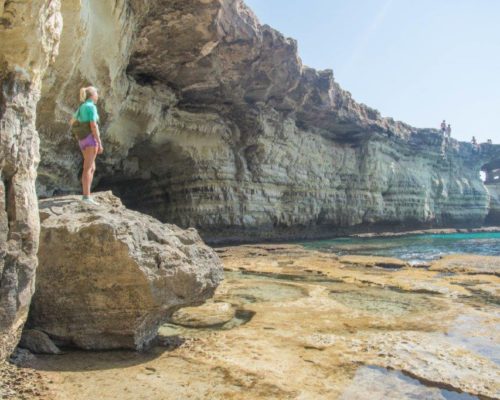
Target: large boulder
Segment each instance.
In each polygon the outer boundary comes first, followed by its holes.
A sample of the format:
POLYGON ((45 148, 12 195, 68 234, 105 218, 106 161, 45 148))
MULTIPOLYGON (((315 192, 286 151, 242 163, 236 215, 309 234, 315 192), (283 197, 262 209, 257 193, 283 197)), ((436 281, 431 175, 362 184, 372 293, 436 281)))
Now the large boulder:
POLYGON ((0 1, 0 362, 9 356, 17 344, 27 315, 34 286, 35 269, 37 264, 36 255, 38 246, 39 224, 35 187, 36 171, 39 159, 39 140, 35 125, 36 107, 40 96, 42 79, 49 62, 56 56, 62 25, 59 0, 20 0, 16 1, 0 1))
POLYGON ((99 206, 83 204, 77 196, 61 197, 40 201, 41 232, 36 290, 30 311, 29 326, 45 332, 60 344, 72 345, 87 349, 104 349, 123 348, 142 349, 156 336, 159 325, 171 316, 173 312, 182 307, 200 304, 212 296, 223 276, 222 265, 216 253, 204 244, 195 229, 183 230, 173 225, 164 224, 153 218, 127 209, 109 191, 95 196, 99 206))

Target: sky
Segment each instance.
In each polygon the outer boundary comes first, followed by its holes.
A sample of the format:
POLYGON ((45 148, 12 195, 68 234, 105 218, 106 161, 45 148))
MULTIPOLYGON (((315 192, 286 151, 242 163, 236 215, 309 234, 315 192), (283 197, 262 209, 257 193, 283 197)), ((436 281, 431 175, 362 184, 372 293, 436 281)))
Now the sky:
POLYGON ((500 0, 245 0, 263 24, 267 24, 298 41, 300 57, 305 65, 318 69, 333 69, 336 81, 353 95, 354 99, 380 111, 383 116, 389 116, 421 128, 438 127, 444 118, 452 126, 452 137, 469 142, 474 134, 480 143, 492 138, 494 143, 500 143, 500 21, 500 0))

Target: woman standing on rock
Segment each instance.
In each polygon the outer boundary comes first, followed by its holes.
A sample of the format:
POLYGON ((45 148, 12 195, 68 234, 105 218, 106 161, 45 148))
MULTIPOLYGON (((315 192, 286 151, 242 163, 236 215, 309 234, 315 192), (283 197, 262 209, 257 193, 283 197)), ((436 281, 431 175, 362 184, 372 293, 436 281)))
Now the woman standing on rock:
POLYGON ((95 162, 97 154, 103 153, 103 147, 100 138, 100 134, 98 125, 99 117, 96 105, 98 98, 97 88, 90 86, 85 88, 80 89, 80 98, 81 104, 71 120, 71 126, 77 121, 82 124, 89 127, 88 134, 79 140, 79 144, 83 157, 83 170, 81 179, 82 183, 83 196, 82 200, 87 203, 96 205, 99 204, 90 197, 91 186, 96 167, 95 162))

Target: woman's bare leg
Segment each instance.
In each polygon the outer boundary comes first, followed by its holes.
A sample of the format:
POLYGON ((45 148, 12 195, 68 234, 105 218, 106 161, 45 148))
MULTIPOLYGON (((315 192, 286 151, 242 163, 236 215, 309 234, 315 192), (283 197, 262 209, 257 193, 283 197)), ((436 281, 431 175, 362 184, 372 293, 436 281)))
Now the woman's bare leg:
POLYGON ((84 160, 83 166, 82 177, 82 189, 84 197, 90 195, 91 186, 95 169, 95 161, 97 154, 97 147, 86 147, 82 152, 84 160))

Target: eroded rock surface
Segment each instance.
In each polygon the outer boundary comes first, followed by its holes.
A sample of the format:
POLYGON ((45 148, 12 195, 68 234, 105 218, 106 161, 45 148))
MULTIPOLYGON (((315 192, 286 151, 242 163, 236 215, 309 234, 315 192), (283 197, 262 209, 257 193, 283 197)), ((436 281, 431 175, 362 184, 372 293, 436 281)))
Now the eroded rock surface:
POLYGON ((445 256, 438 260, 434 261, 431 265, 431 270, 455 273, 476 274, 483 274, 500 276, 500 261, 499 257, 489 256, 484 256, 469 254, 456 254, 445 256))
POLYGON ((394 269, 398 269, 402 268, 409 267, 409 263, 399 259, 390 257, 371 256, 355 255, 347 255, 339 258, 340 262, 345 264, 366 267, 373 267, 394 269))
POLYGON ((205 305, 198 307, 189 307, 178 310, 172 316, 171 321, 176 324, 189 327, 209 327, 226 323, 234 317, 235 311, 230 303, 216 302, 214 303, 206 303, 205 305))
MULTIPOLYGON (((218 248, 226 272, 224 281, 217 290, 213 301, 230 303, 240 312, 252 313, 253 317, 243 324, 223 328, 164 325, 160 330, 179 344, 167 352, 160 347, 145 355, 117 352, 68 353, 55 357, 40 356, 40 368, 46 370, 44 376, 56 382, 50 387, 58 393, 54 400, 71 398, 76 400, 101 397, 117 400, 189 398, 210 399, 361 399, 379 400, 440 399, 500 399, 500 346, 498 300, 483 295, 475 289, 486 284, 499 290, 500 278, 492 275, 445 274, 441 272, 407 267, 393 270, 361 267, 343 263, 333 255, 305 249, 301 246, 260 245, 218 248)), ((192 308, 188 314, 197 315, 192 308)))
POLYGON ((298 55, 296 42, 266 25, 262 25, 241 0, 133 1, 108 2, 67 0, 62 6, 65 20, 60 57, 44 83, 43 101, 38 109, 43 159, 40 171, 39 192, 45 196, 78 189, 79 152, 66 131, 68 118, 77 104, 76 95, 82 84, 92 83, 101 89, 101 111, 106 151, 98 168, 99 188, 114 190, 129 207, 184 227, 194 226, 207 238, 214 240, 317 236, 345 230, 380 228, 481 225, 488 213, 489 196, 478 175, 483 164, 500 155, 500 145, 490 145, 487 153, 474 151, 472 145, 451 140, 447 145, 438 131, 418 129, 382 116, 377 111, 357 102, 335 82, 332 71, 317 71, 303 65, 298 55))
POLYGON ((30 312, 29 326, 43 331, 58 342, 88 349, 132 348, 140 349, 147 345, 156 335, 158 326, 175 311, 184 306, 200 304, 212 295, 222 278, 222 266, 215 252, 204 244, 194 229, 183 230, 173 225, 163 224, 151 217, 126 209, 116 197, 109 192, 97 195, 98 206, 84 205, 77 196, 50 199, 40 202, 40 214, 42 222, 36 289, 30 312))
POLYGON ((13 350, 19 339, 22 328, 27 316, 30 300, 33 292, 39 229, 39 225, 35 187, 36 170, 39 160, 39 140, 35 125, 37 103, 40 97, 41 80, 48 65, 57 52, 59 37, 62 28, 59 0, 0 1, 0 361, 4 360, 13 350))

